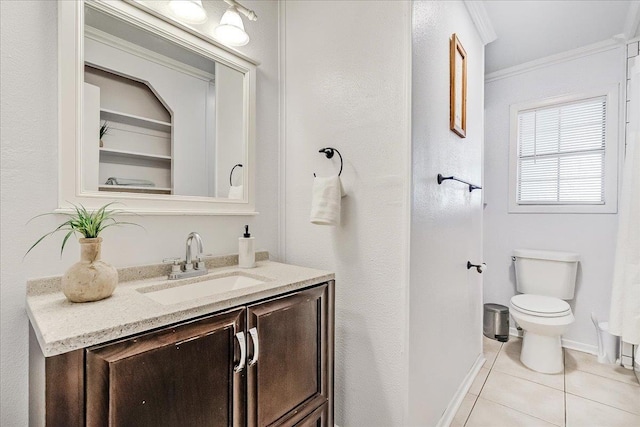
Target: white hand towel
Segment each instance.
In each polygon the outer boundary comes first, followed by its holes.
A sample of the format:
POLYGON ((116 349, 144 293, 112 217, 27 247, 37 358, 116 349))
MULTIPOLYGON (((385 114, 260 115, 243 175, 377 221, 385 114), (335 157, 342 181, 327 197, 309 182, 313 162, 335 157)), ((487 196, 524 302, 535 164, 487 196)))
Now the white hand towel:
POLYGON ((155 187, 155 184, 151 181, 143 179, 132 179, 115 177, 111 177, 104 183, 107 185, 135 186, 144 187, 155 187))
POLYGON ((311 223, 319 225, 340 225, 341 198, 345 196, 339 175, 331 177, 315 177, 312 189, 312 203, 310 219, 311 223))
POLYGON ((240 186, 230 186, 228 197, 230 199, 240 200, 244 199, 244 192, 243 185, 238 185, 240 186))

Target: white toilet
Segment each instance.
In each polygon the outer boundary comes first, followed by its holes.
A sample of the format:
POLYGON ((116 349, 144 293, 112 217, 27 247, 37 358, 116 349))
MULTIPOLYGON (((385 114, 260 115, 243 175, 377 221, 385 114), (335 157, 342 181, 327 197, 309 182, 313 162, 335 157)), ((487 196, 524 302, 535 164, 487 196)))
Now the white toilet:
POLYGON ((561 337, 575 320, 569 304, 565 300, 574 299, 577 267, 579 259, 579 254, 563 252, 519 249, 513 252, 514 257, 517 291, 522 293, 511 298, 510 305, 511 315, 524 332, 520 359, 524 365, 535 371, 548 374, 561 372, 564 366, 561 342, 561 337))

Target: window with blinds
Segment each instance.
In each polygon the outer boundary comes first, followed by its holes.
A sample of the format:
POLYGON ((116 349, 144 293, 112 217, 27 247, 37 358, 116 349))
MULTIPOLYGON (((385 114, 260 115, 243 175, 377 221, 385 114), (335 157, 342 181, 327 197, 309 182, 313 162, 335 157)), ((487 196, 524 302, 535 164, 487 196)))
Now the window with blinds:
POLYGON ((605 204, 605 164, 607 133, 606 125, 607 95, 587 99, 520 111, 517 112, 517 204, 522 205, 538 205, 605 204))

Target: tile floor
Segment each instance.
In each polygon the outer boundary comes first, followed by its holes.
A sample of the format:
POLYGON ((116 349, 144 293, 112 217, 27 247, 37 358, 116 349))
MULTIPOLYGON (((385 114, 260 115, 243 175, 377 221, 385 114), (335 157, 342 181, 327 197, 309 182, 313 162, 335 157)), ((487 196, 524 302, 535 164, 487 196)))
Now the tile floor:
POLYGON ((486 360, 455 416, 452 427, 476 427, 480 426, 503 427, 533 426, 538 427, 640 427, 640 388, 632 372, 621 367, 599 364, 595 356, 572 350, 565 350, 565 369, 562 373, 551 375, 534 372, 525 367, 519 360, 521 339, 511 337, 507 344, 484 338, 484 352, 486 360))

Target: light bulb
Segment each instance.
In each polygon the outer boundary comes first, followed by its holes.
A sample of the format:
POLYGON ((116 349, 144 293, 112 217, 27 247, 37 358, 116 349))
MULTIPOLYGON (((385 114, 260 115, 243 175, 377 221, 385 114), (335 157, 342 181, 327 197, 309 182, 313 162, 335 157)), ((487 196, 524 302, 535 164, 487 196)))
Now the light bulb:
POLYGON ((201 0, 171 0, 169 5, 172 11, 177 17, 186 22, 196 24, 205 22, 207 18, 207 14, 203 7, 201 0))
POLYGON ((241 16, 239 14, 235 6, 230 6, 221 18, 220 24, 215 28, 214 33, 215 36, 224 43, 233 46, 241 46, 246 45, 249 41, 249 36, 245 31, 241 16))

